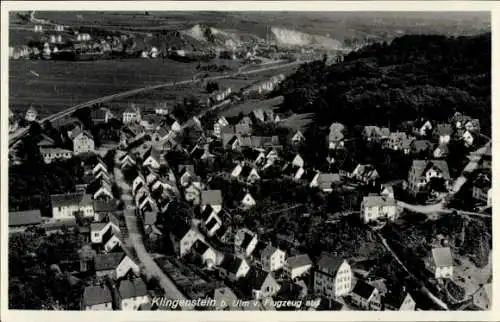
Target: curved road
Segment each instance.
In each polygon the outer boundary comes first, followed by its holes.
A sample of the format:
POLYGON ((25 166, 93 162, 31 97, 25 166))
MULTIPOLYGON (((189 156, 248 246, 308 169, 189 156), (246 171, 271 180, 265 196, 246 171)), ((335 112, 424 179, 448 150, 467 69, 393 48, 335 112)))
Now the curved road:
MULTIPOLYGON (((176 81, 161 84, 148 86, 114 94, 102 97, 92 100, 73 106, 51 115, 39 121, 41 123, 48 121, 54 121, 67 116, 82 108, 96 104, 108 102, 113 100, 132 96, 141 93, 158 89, 170 87, 177 85, 184 85, 200 81, 200 79, 190 79, 177 82, 176 81)), ((233 77, 239 74, 247 75, 260 73, 261 72, 285 68, 305 63, 305 61, 303 62, 294 61, 286 64, 275 65, 257 69, 230 74, 208 77, 204 79, 205 81, 218 80, 233 77)), ((9 135, 9 147, 11 147, 29 132, 29 127, 24 127, 9 135)))

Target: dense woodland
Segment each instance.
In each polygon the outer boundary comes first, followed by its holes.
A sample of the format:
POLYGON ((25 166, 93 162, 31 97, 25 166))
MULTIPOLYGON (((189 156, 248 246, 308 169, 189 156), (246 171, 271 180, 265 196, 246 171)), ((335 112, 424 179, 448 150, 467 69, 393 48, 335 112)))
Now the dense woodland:
POLYGON ((349 54, 341 64, 328 66, 325 61, 318 61, 303 65, 299 68, 298 72, 286 79, 274 94, 284 96, 284 109, 299 113, 314 112, 320 124, 328 125, 333 121, 339 121, 348 125, 382 125, 394 128, 404 121, 424 117, 439 121, 446 120, 456 111, 478 118, 486 135, 490 133, 491 114, 491 33, 470 37, 455 37, 416 35, 408 35, 393 40, 390 44, 378 43, 349 54))

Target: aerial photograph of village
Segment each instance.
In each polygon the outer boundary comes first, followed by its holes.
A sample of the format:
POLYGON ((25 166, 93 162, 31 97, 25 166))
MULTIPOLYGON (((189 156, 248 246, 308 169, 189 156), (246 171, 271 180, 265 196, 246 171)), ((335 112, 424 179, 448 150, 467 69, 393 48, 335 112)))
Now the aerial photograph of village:
POLYGON ((492 213, 491 20, 489 12, 437 12, 105 11, 9 11, 8 38, 9 51, 8 100, 8 306, 10 310, 209 311, 489 311, 492 304, 492 213))

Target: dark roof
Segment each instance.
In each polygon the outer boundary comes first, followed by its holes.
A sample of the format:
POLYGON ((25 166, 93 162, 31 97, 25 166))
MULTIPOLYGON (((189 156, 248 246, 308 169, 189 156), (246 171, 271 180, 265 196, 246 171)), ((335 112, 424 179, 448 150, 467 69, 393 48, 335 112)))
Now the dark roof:
POLYGON ((375 289, 376 288, 362 280, 358 280, 352 292, 355 294, 356 294, 365 299, 368 299, 372 294, 375 289))
POLYGON ((206 223, 206 227, 209 231, 210 230, 218 223, 216 219, 213 217, 206 223))
POLYGON ((94 259, 94 266, 96 271, 99 271, 112 270, 116 268, 122 260, 124 258, 125 254, 121 252, 116 252, 118 253, 113 253, 97 254, 94 259))
POLYGON ((244 232, 244 238, 241 244, 241 248, 246 249, 252 240, 253 240, 254 236, 246 232, 244 232))
POLYGON ((194 243, 193 248, 194 252, 195 252, 199 254, 203 254, 210 248, 207 244, 200 240, 198 240, 194 243))
POLYGON ((236 273, 240 266, 241 266, 242 261, 243 260, 239 258, 231 255, 226 255, 228 256, 225 256, 220 266, 225 269, 229 272, 234 273, 236 273))
POLYGON ((384 298, 384 302, 385 304, 399 309, 403 303, 406 297, 409 293, 402 290, 398 291, 396 291, 387 293, 385 297, 384 298))
POLYGON ((144 296, 148 294, 146 285, 145 284, 141 278, 134 278, 136 279, 128 280, 123 280, 120 282, 119 291, 120 295, 122 299, 126 299, 136 297, 144 296))
POLYGON ((267 247, 268 244, 260 240, 259 240, 256 245, 254 249, 253 254, 255 257, 260 258, 263 250, 267 247))
POLYGON ((39 209, 35 209, 37 210, 31 210, 15 212, 9 212, 9 226, 16 226, 33 225, 40 224, 42 220, 41 213, 39 209))
POLYGON ((201 218, 203 221, 207 221, 212 213, 213 211, 213 209, 211 205, 209 204, 207 205, 206 205, 204 209, 201 213, 201 218))
POLYGON ((307 254, 302 254, 296 256, 290 257, 287 259, 288 265, 292 268, 299 267, 307 265, 312 265, 312 261, 311 260, 307 254))
POLYGON ((344 261, 344 259, 340 257, 337 257, 331 254, 323 252, 318 262, 318 269, 322 271, 326 271, 327 270, 332 273, 336 273, 339 268, 344 261))
POLYGON ((170 232, 175 236, 179 240, 183 238, 191 228, 191 225, 182 220, 179 220, 176 224, 174 229, 170 232))
POLYGON ((111 292, 107 286, 103 285, 101 286, 97 285, 95 286, 89 286, 85 287, 83 294, 83 302, 85 306, 89 306, 107 303, 112 303, 112 296, 111 292))
POLYGON ((107 201, 103 200, 93 200, 92 202, 93 204, 94 212, 105 212, 103 213, 112 212, 118 210, 117 204, 115 200, 111 200, 107 201))
POLYGON ((240 176, 244 178, 248 177, 251 171, 252 171, 252 167, 246 165, 245 164, 242 168, 240 175, 240 176))

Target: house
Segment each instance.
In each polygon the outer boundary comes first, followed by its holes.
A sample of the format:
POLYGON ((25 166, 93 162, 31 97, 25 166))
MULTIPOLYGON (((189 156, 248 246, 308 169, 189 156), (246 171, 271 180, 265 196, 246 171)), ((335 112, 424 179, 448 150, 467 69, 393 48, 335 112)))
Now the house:
POLYGON ((492 188, 491 179, 484 175, 480 175, 474 180, 472 190, 472 197, 482 203, 486 204, 487 208, 492 206, 492 188))
POLYGON ((449 150, 448 145, 444 144, 441 144, 434 150, 433 155, 436 158, 443 158, 447 156, 449 152, 449 150))
POLYGON ((402 132, 391 132, 389 135, 388 139, 383 142, 383 147, 386 149, 397 151, 402 151, 406 154, 410 152, 409 151, 411 143, 415 138, 413 137, 408 137, 406 133, 402 132))
POLYGON ((492 283, 489 283, 484 285, 475 293, 474 294, 472 298, 472 301, 475 307, 479 308, 481 310, 491 310, 492 302, 493 298, 492 297, 492 283))
POLYGON ((158 126, 154 131, 153 135, 152 133, 151 141, 156 142, 163 142, 169 139, 169 131, 163 126, 158 126))
POLYGON ((311 189, 312 188, 316 187, 320 189, 324 192, 328 193, 333 191, 333 185, 341 183, 341 179, 339 174, 333 173, 323 173, 317 172, 310 184, 311 189))
POLYGON ((416 132, 419 136, 423 137, 428 135, 432 133, 433 127, 432 123, 429 120, 421 119, 414 123, 414 132, 416 132))
POLYGON ((389 198, 382 196, 374 195, 364 196, 361 205, 361 217, 365 224, 366 223, 378 220, 382 218, 387 219, 391 221, 395 221, 397 214, 397 206, 396 202, 393 198, 389 198))
POLYGON ((287 259, 285 264, 284 269, 288 277, 293 280, 293 279, 301 277, 306 274, 308 274, 311 269, 313 264, 311 260, 307 254, 302 254, 300 255, 292 256, 287 259))
POLYGON ((281 287, 279 283, 276 280, 274 273, 270 272, 258 271, 256 269, 255 274, 250 275, 247 277, 251 285, 252 291, 252 295, 255 300, 259 300, 268 298, 273 296, 277 294, 281 287))
POLYGON ((137 108, 132 104, 123 112, 122 116, 122 120, 123 124, 126 124, 134 122, 139 122, 141 118, 141 114, 139 108, 137 108))
POLYGON ((340 123, 336 122, 332 123, 329 129, 328 142, 329 149, 332 150, 340 149, 344 148, 344 135, 345 127, 344 125, 340 123))
POLYGON ((259 108, 253 110, 250 115, 252 119, 256 121, 257 122, 267 123, 268 122, 275 122, 276 118, 273 109, 267 108, 259 108))
POLYGON ((108 108, 102 107, 100 108, 93 108, 91 111, 91 117, 94 124, 104 124, 109 122, 110 120, 114 118, 114 116, 108 108))
POLYGON ((283 268, 285 264, 286 253, 282 250, 267 243, 267 246, 262 250, 261 257, 261 261, 262 269, 267 272, 271 272, 276 271, 283 268))
POLYGON ((453 134, 453 129, 451 125, 446 123, 444 124, 437 124, 433 132, 433 135, 439 140, 439 144, 445 145, 449 143, 451 139, 451 135, 453 134))
POLYGON ((114 198, 113 193, 112 195, 112 190, 111 186, 109 182, 101 178, 100 183, 95 192, 93 192, 93 199, 95 200, 99 199, 102 200, 109 200, 114 198))
POLYGON ((244 164, 238 164, 233 170, 231 173, 232 178, 252 184, 261 179, 256 169, 248 165, 244 164))
POLYGON ((94 258, 94 269, 98 278, 109 276, 118 279, 125 277, 127 274, 131 273, 135 275, 138 275, 140 271, 138 264, 124 253, 122 252, 113 252, 111 253, 107 253, 97 254, 94 258))
POLYGON ((243 196, 240 203, 242 208, 244 209, 248 209, 256 205, 256 202, 252 195, 248 192, 243 192, 243 196))
POLYGON ((85 286, 83 293, 81 306, 83 310, 87 310, 91 311, 102 310, 110 311, 114 309, 112 303, 113 303, 112 294, 108 287, 103 284, 99 285, 85 286))
POLYGON ((224 116, 220 116, 218 120, 214 122, 214 129, 213 133, 215 137, 220 138, 221 138, 221 132, 222 128, 229 126, 229 122, 227 120, 224 116))
POLYGON ((108 221, 110 222, 102 223, 91 223, 90 228, 90 234, 91 234, 90 238, 92 243, 95 244, 101 244, 106 241, 104 239, 107 237, 105 236, 107 232, 111 230, 113 232, 119 232, 121 228, 117 224, 117 223, 113 221, 108 221))
POLYGON ((436 279, 445 278, 453 278, 453 258, 450 247, 436 247, 438 248, 433 248, 431 252, 431 256, 425 262, 427 267, 434 275, 436 279))
POLYGON ((466 130, 463 134, 461 138, 463 141, 465 146, 469 147, 473 145, 474 141, 474 136, 470 131, 466 130))
POLYGON ((390 292, 384 297, 383 302, 384 306, 384 310, 399 311, 415 311, 416 307, 416 303, 409 292, 406 291, 404 287, 401 291, 390 292))
POLYGON ((303 133, 299 130, 297 130, 294 135, 293 135, 291 139, 291 143, 295 145, 303 143, 306 139, 303 133))
POLYGON ((189 225, 183 222, 182 222, 177 229, 173 230, 170 235, 174 249, 176 253, 179 257, 183 257, 190 252, 193 245, 199 239, 203 239, 202 235, 197 230, 193 228, 189 225))
POLYGON ((50 196, 51 201, 52 213, 52 217, 55 219, 71 219, 75 218, 75 213, 82 213, 84 217, 94 217, 93 207, 91 195, 82 193, 70 193, 66 194, 59 194, 50 196))
POLYGON ((96 163, 92 169, 92 173, 95 177, 96 176, 101 172, 105 172, 107 175, 108 171, 106 164, 100 159, 99 159, 97 163, 96 163))
POLYGON ((351 300, 353 304, 360 308, 364 310, 381 310, 381 296, 378 289, 362 280, 358 280, 355 285, 351 293, 351 300))
POLYGON ((327 298, 331 299, 348 294, 351 290, 352 286, 352 275, 351 268, 345 259, 340 258, 327 253, 322 253, 316 269, 314 273, 314 292, 327 298))
POLYGON ((408 183, 408 188, 411 193, 416 194, 423 190, 433 178, 439 178, 445 180, 447 183, 450 179, 450 177, 447 163, 443 160, 413 160, 412 166, 409 172, 408 183))
POLYGON ((39 209, 35 209, 33 210, 21 211, 13 212, 9 212, 9 220, 8 224, 9 228, 9 232, 17 232, 24 231, 28 227, 36 226, 42 223, 41 213, 39 209))
POLYGON ((217 254, 215 250, 207 244, 200 240, 198 240, 193 244, 192 249, 193 253, 194 253, 200 257, 203 264, 210 268, 214 267, 217 263, 217 254))
POLYGON ((128 154, 125 154, 119 158, 119 163, 122 170, 125 168, 130 167, 132 167, 136 165, 136 161, 135 160, 132 156, 127 153, 128 154))
POLYGON ((242 228, 236 233, 234 243, 235 241, 235 253, 242 255, 247 257, 251 255, 255 248, 257 244, 258 239, 256 234, 246 228, 242 228))
POLYGON ((121 310, 138 310, 141 305, 151 302, 150 301, 149 295, 145 284, 141 278, 137 278, 130 280, 122 280, 119 286, 118 291, 120 299, 120 306, 121 310))
POLYGON ((40 148, 40 153, 42 156, 45 163, 48 164, 52 163, 53 161, 60 160, 65 160, 69 159, 73 157, 73 151, 68 150, 59 148, 40 148))
POLYGON ((465 129, 470 132, 473 133, 477 134, 480 133, 480 124, 479 119, 471 119, 465 123, 465 129))
POLYGON ((353 171, 350 177, 354 179, 358 180, 366 184, 371 184, 375 183, 375 181, 379 179, 379 175, 377 171, 373 165, 369 164, 358 164, 354 170, 353 171))
POLYGON ((181 124, 173 117, 170 115, 165 115, 162 122, 164 126, 166 126, 172 132, 176 134, 180 133, 182 130, 181 124))
POLYGON ((70 138, 73 142, 73 152, 76 154, 92 152, 94 152, 95 148, 93 136, 87 131, 76 131, 73 133, 72 131, 70 138))
POLYGON ((212 207, 209 205, 205 207, 205 209, 202 215, 204 220, 203 221, 203 226, 206 228, 208 237, 209 236, 213 236, 222 225, 222 221, 218 215, 214 213, 212 207))
POLYGON ((371 126, 364 126, 362 133, 363 138, 368 142, 372 142, 379 143, 388 138, 390 134, 390 132, 389 128, 385 127, 371 126))
POLYGON ((109 214, 110 214, 118 210, 118 206, 116 201, 114 200, 93 200, 92 202, 94 213, 94 221, 96 222, 100 222, 104 220, 106 218, 108 218, 109 214))
POLYGON ((410 152, 413 154, 420 155, 425 154, 425 155, 429 154, 434 145, 429 141, 427 140, 415 140, 411 143, 410 152))
POLYGON ((159 169, 161 164, 161 152, 156 149, 152 147, 150 147, 143 156, 143 166, 145 167, 149 167, 153 169, 159 169))
POLYGON ((154 114, 150 113, 152 114, 147 114, 143 115, 141 119, 139 124, 143 127, 145 131, 155 131, 160 125, 160 120, 158 116, 159 115, 154 114))
POLYGON ((456 129, 461 130, 459 129, 464 129, 467 122, 468 122, 472 119, 469 116, 461 114, 460 112, 455 112, 453 116, 450 118, 450 122, 455 128, 456 129))
POLYGON ((230 281, 235 281, 241 278, 246 276, 250 269, 248 262, 244 259, 232 255, 228 255, 223 258, 221 263, 218 267, 219 276, 222 278, 226 278, 230 281))
POLYGON ((147 186, 146 181, 146 180, 142 174, 140 173, 139 173, 132 183, 132 191, 133 195, 137 195, 137 192, 138 194, 140 188, 144 188, 147 186))
POLYGON ((25 115, 25 120, 29 122, 32 122, 36 120, 38 116, 38 111, 37 113, 36 109, 31 106, 29 107, 25 115))
POLYGON ((194 166, 192 165, 182 164, 178 166, 179 184, 180 182, 181 186, 185 187, 189 186, 191 182, 191 178, 196 175, 195 173, 194 166))
POLYGON ((222 287, 214 289, 212 296, 209 296, 216 302, 212 308, 217 311, 226 310, 232 311, 239 310, 243 309, 237 304, 239 299, 232 290, 228 287, 222 287))

